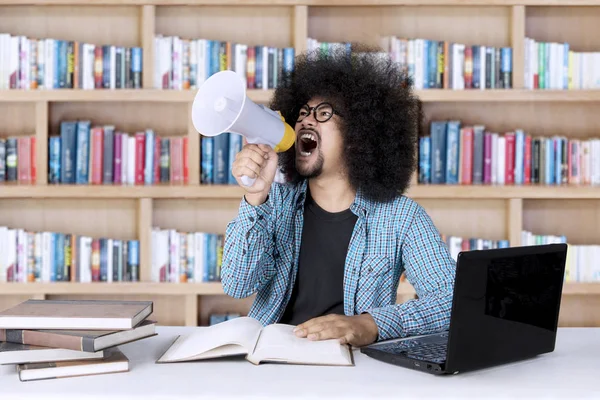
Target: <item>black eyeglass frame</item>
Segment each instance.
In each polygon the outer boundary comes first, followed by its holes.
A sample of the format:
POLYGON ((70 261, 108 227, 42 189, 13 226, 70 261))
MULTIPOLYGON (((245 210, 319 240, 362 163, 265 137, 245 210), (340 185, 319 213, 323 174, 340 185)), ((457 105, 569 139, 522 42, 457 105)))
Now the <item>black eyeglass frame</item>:
POLYGON ((328 121, 332 118, 334 114, 343 117, 343 115, 336 111, 331 103, 327 102, 322 102, 317 105, 313 107, 308 106, 308 103, 301 106, 298 112, 298 116, 295 122, 301 122, 305 118, 312 114, 317 122, 324 123, 328 121), (331 109, 331 115, 324 120, 319 120, 316 112, 318 108, 325 105, 329 106, 331 109), (300 115, 300 111, 308 109, 308 114, 302 118, 300 115))

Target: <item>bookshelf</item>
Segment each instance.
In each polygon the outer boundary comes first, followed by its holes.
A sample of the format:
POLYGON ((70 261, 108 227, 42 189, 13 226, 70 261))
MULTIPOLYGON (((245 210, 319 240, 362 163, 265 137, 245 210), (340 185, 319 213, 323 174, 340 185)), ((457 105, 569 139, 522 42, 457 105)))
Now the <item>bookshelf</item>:
MULTIPOLYGON (((90 283, 61 282, 43 283, 0 283, 0 309, 28 298, 81 298, 154 299, 156 317, 161 325, 206 325, 210 314, 230 311, 247 312, 253 298, 238 300, 225 297, 219 283, 159 283, 151 281, 151 229, 156 226, 184 231, 210 231, 224 233, 226 223, 235 215, 243 190, 232 185, 200 185, 200 137, 191 125, 190 108, 196 90, 156 89, 154 79, 155 35, 177 35, 183 38, 208 38, 279 47, 292 47, 298 53, 306 49, 308 37, 324 41, 362 41, 377 45, 379 35, 420 37, 492 46, 506 46, 512 49, 512 88, 477 90, 426 89, 416 91, 424 103, 424 133, 433 119, 459 119, 469 124, 481 123, 501 133, 518 127, 534 133, 593 139, 600 124, 600 89, 557 90, 525 89, 524 46, 526 36, 541 41, 566 41, 579 51, 600 51, 600 5, 594 0, 276 0, 217 0, 3 0, 0 4, 0 32, 39 38, 58 38, 141 48, 143 66, 141 88, 83 90, 77 89, 0 90, 0 137, 35 135, 37 182, 30 184, 0 183, 0 224, 37 231, 49 230, 86 235, 140 240, 140 282, 90 283), (130 132, 151 128, 167 137, 184 136, 188 137, 189 185, 164 184, 127 186, 107 185, 48 185, 48 139, 58 133, 60 120, 87 118, 98 124, 113 124, 130 132)), ((441 232, 451 235, 509 241, 519 245, 522 229, 544 234, 564 234, 575 244, 600 244, 600 187, 577 185, 478 186, 460 185, 419 185, 415 180, 408 194, 427 209, 441 232)), ((600 326, 600 283, 566 283, 560 319, 561 326, 600 326)), ((269 103, 273 90, 256 89, 247 91, 250 98, 257 103, 269 103)), ((401 282, 398 292, 399 303, 415 296, 410 284, 401 282)))

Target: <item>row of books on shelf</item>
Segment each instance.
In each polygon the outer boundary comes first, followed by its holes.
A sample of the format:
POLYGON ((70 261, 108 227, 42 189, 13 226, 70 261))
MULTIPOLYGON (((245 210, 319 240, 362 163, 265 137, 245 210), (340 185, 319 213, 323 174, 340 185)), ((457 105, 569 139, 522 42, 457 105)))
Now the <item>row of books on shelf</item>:
POLYGON ((35 183, 37 178, 36 157, 36 139, 35 135, 25 135, 16 137, 0 138, 0 182, 35 183))
POLYGON ((224 235, 210 232, 186 232, 173 229, 162 229, 158 227, 154 227, 151 234, 152 250, 151 278, 153 282, 183 283, 188 282, 215 282, 220 281, 224 240, 224 235))
POLYGON ((528 133, 521 129, 500 133, 489 130, 482 124, 464 124, 458 120, 437 120, 430 123, 430 134, 419 138, 419 165, 418 182, 424 184, 469 184, 514 185, 541 184, 549 185, 570 184, 595 185, 600 184, 600 139, 570 139, 559 135, 545 136, 528 133))
MULTIPOLYGON (((189 184, 188 143, 188 136, 163 136, 150 129, 133 133, 122 132, 113 125, 92 124, 91 120, 61 121, 59 134, 50 136, 48 140, 48 184, 77 184, 151 185, 160 183, 189 184)), ((237 184, 232 174, 232 165, 237 153, 241 150, 244 140, 241 135, 227 132, 215 137, 201 137, 201 184, 237 184)), ((35 136, 20 136, 0 139, 0 182, 36 183, 35 136)), ((282 175, 277 173, 277 182, 283 181, 282 175)))
POLYGON ((154 56, 154 87, 161 89, 196 89, 208 78, 219 71, 230 70, 239 74, 248 89, 275 89, 280 83, 284 72, 292 71, 294 67, 295 48, 291 47, 277 47, 265 45, 256 45, 204 38, 196 38, 190 39, 177 36, 155 35, 154 42, 155 49, 154 56))
POLYGON ((567 256, 565 266, 565 282, 600 282, 600 263, 597 262, 600 260, 600 245, 576 245, 569 243, 566 235, 543 235, 532 233, 531 231, 523 230, 521 236, 521 242, 523 246, 534 245, 539 245, 557 243, 568 243, 567 256))
POLYGON ((188 136, 166 137, 158 134, 151 128, 131 134, 118 129, 115 125, 92 124, 91 120, 61 121, 59 135, 49 136, 48 151, 48 183, 53 184, 102 184, 147 185, 161 183, 185 184, 189 182, 188 149, 188 136))
POLYGON ((600 88, 600 52, 592 52, 574 51, 568 42, 545 42, 526 37, 524 43, 525 47, 524 52, 524 84, 526 89, 556 89, 560 90, 573 89, 595 89, 600 88))
POLYGON ((482 250, 488 249, 505 248, 510 247, 510 242, 507 240, 495 240, 482 238, 468 237, 464 237, 442 234, 442 240, 446 245, 453 259, 457 262, 458 255, 461 251, 482 250))
POLYGON ((139 241, 104 237, 95 237, 70 233, 47 231, 35 231, 26 229, 0 226, 0 282, 84 282, 104 282, 139 281, 139 241))
POLYGON ((0 33, 0 89, 122 89, 127 88, 138 89, 142 87, 143 64, 143 51, 141 47, 131 47, 108 44, 97 44, 80 41, 55 38, 35 38, 22 35, 12 35, 8 33, 0 33))
POLYGON ((512 48, 460 43, 422 38, 406 38, 392 35, 381 37, 380 46, 388 55, 395 62, 413 78, 415 89, 451 89, 455 90, 474 89, 503 89, 512 88, 512 48))
MULTIPOLYGON (((19 228, 0 226, 0 282, 129 282, 140 282, 140 246, 138 240, 127 240, 105 237, 94 237, 69 233, 46 231, 35 231, 19 228)), ((224 234, 205 232, 189 232, 154 227, 151 234, 151 281, 156 282, 185 283, 190 282, 220 282, 224 243, 224 234)), ((596 262, 600 257, 600 245, 575 245, 569 243, 566 263, 565 282, 600 282, 600 265, 596 262)), ((480 250, 511 247, 510 241, 471 237, 464 237, 442 234, 442 238, 455 262, 460 251, 480 250)), ((568 242, 566 235, 542 235, 523 230, 521 234, 521 245, 526 246, 568 242)))

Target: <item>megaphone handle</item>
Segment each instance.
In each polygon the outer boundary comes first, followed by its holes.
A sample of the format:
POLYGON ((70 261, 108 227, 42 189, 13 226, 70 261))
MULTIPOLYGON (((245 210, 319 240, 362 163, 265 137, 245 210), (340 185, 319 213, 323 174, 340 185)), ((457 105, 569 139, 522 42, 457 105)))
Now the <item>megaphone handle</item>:
POLYGON ((256 180, 255 178, 251 178, 245 175, 241 177, 241 179, 242 183, 246 186, 249 187, 253 186, 253 185, 256 180))

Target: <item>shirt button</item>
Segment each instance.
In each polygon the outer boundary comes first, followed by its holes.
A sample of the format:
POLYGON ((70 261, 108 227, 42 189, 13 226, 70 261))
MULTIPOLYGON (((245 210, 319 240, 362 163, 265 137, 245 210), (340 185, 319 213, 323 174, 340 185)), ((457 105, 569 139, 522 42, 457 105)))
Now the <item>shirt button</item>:
POLYGON ((250 222, 254 222, 254 217, 250 216, 249 218, 250 222))

